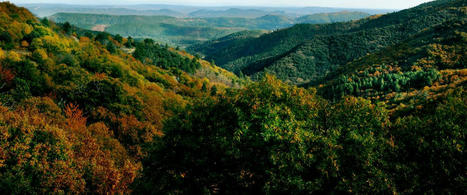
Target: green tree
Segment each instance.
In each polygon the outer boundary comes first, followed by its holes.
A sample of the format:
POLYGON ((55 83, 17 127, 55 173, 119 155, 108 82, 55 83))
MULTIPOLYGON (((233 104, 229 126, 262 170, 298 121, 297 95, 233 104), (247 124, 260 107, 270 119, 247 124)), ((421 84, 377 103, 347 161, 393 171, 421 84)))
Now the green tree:
POLYGON ((46 17, 43 18, 39 21, 41 21, 41 25, 42 23, 43 25, 48 27, 50 24, 49 19, 46 17))
POLYGON ((213 96, 217 95, 217 87, 214 85, 211 89, 211 95, 213 96))
POLYGON ((133 47, 135 43, 134 44, 134 40, 130 35, 127 39, 127 42, 125 43, 125 47, 129 48, 133 47))
POLYGON ((465 169, 465 137, 467 129, 467 113, 466 94, 463 89, 458 89, 449 93, 449 95, 434 106, 429 103, 424 106, 423 110, 398 118, 392 126, 391 131, 396 146, 393 150, 394 153, 392 167, 399 191, 411 193, 430 193, 434 194, 447 193, 463 193, 465 189, 464 181, 466 176, 465 169))
POLYGON ((63 25, 63 31, 67 34, 71 34, 72 28, 71 24, 69 22, 65 22, 63 25))
POLYGON ((114 38, 117 42, 122 43, 123 39, 123 37, 119 34, 118 34, 114 36, 114 38))
POLYGON ((114 43, 110 42, 108 42, 106 48, 109 52, 113 54, 117 52, 117 49, 114 43))
POLYGON ((203 82, 203 84, 201 88, 202 93, 203 92, 207 92, 207 83, 205 82, 203 82))

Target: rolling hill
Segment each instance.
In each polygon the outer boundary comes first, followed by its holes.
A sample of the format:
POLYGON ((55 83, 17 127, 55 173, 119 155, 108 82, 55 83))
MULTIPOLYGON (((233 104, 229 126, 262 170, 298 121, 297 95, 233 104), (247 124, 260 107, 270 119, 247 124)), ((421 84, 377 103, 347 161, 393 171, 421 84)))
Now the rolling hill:
POLYGON ((323 13, 321 13, 309 15, 302 16, 295 20, 297 22, 295 23, 310 24, 322 24, 340 22, 344 22, 348 21, 361 19, 370 16, 370 14, 363 12, 349 12, 345 11, 343 12, 323 13))
POLYGON ((365 17, 369 15, 359 12, 338 12, 338 13, 310 15, 302 18, 292 18, 282 15, 262 15, 261 17, 249 18, 247 16, 239 17, 230 17, 180 18, 164 16, 148 16, 108 15, 91 14, 69 13, 58 13, 49 18, 60 23, 68 22, 81 28, 92 29, 97 26, 102 27, 103 25, 106 32, 139 38, 151 38, 161 42, 182 46, 187 46, 204 41, 220 38, 235 32, 246 30, 272 30, 289 27, 296 23, 320 23, 348 21, 365 17))
POLYGON ((62 4, 40 3, 28 3, 26 4, 20 4, 31 11, 34 14, 39 17, 47 17, 59 13, 78 13, 120 15, 164 15, 176 17, 246 17, 251 18, 260 17, 266 15, 285 15, 294 18, 312 14, 342 12, 362 12, 372 14, 382 14, 394 11, 396 10, 382 9, 363 9, 341 8, 319 7, 265 7, 233 6, 225 7, 221 6, 217 7, 207 6, 209 7, 197 6, 178 5, 158 4, 142 4, 112 5, 89 5, 62 4))
POLYGON ((216 10, 202 9, 189 13, 190 18, 191 17, 201 18, 212 17, 234 17, 251 18, 255 18, 260 17, 271 14, 271 12, 255 9, 247 9, 229 8, 231 9, 223 10, 216 10))

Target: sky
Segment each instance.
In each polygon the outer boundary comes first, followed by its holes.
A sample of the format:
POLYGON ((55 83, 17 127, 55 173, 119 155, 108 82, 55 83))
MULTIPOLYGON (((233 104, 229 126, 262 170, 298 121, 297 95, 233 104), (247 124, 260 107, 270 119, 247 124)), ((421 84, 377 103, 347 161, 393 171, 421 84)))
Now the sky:
POLYGON ((183 5, 213 6, 261 6, 265 7, 270 6, 276 7, 277 6, 299 7, 310 6, 331 7, 350 8, 369 8, 392 9, 403 9, 410 8, 425 2, 429 2, 431 0, 8 0, 11 2, 16 4, 33 3, 54 3, 77 4, 91 4, 95 5, 97 4, 101 5, 116 4, 160 4, 183 5))

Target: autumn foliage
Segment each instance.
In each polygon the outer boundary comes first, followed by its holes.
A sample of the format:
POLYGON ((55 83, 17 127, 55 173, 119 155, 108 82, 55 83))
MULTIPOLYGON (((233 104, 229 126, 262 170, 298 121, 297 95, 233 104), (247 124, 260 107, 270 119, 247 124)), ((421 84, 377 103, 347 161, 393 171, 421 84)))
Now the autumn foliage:
MULTIPOLYGON (((87 37, 70 26, 66 35, 60 26, 44 20, 39 21, 25 9, 17 7, 9 3, 0 3, 0 88, 0 118, 1 136, 0 145, 0 191, 11 194, 44 193, 129 193, 133 190, 129 187, 142 169, 139 160, 145 156, 142 145, 152 141, 154 137, 161 136, 162 123, 172 112, 167 103, 182 106, 192 98, 204 94, 196 87, 202 82, 181 71, 170 71, 150 64, 146 65, 118 49, 121 44, 110 36, 96 37, 92 34, 87 37), (115 45, 115 51, 109 53, 104 42, 112 41, 115 45)), ((173 58, 178 56, 174 53, 169 53, 173 58)))
MULTIPOLYGON (((257 82, 245 81, 194 56, 159 45, 147 39, 143 43, 113 35, 82 30, 67 24, 55 24, 46 20, 38 20, 26 10, 7 3, 0 3, 0 192, 7 194, 274 194, 347 194, 411 194, 461 194, 465 192, 465 135, 467 127, 465 46, 451 43, 465 43, 466 35, 457 21, 445 28, 459 28, 459 31, 449 31, 448 39, 439 39, 439 44, 422 45, 412 67, 390 63, 374 63, 375 54, 361 59, 362 65, 349 64, 358 68, 340 76, 317 89, 292 86, 268 74, 257 82), (136 56, 122 49, 123 45, 130 46, 149 46, 136 56)), ((410 56, 403 45, 388 49, 388 53, 410 56)), ((392 61, 389 57, 381 60, 392 61)))

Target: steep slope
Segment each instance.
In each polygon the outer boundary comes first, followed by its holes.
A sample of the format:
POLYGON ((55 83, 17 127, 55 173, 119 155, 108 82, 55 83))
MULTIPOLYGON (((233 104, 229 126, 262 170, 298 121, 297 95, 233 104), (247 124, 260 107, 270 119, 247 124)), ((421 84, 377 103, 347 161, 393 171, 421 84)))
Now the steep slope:
MULTIPOLYGON (((237 60, 240 62, 241 60, 245 61, 249 58, 253 58, 257 55, 265 55, 272 56, 276 54, 285 52, 293 48, 300 43, 308 39, 305 37, 311 37, 320 33, 326 34, 345 30, 348 26, 338 23, 332 24, 323 26, 302 24, 296 25, 288 29, 279 30, 272 33, 266 34, 258 38, 250 40, 249 42, 240 42, 222 50, 210 49, 215 52, 209 53, 204 53, 208 59, 214 59, 219 65, 227 67, 229 62, 237 60)), ((209 41, 207 45, 201 45, 201 48, 210 48, 209 41)), ((238 66, 245 66, 245 63, 238 63, 238 66)), ((192 50, 198 51, 198 49, 192 46, 192 50)), ((235 68, 233 67, 228 67, 232 70, 235 68)))
POLYGON ((162 134, 163 121, 176 111, 197 98, 221 93, 225 85, 219 82, 214 85, 204 78, 197 78, 181 70, 186 60, 191 65, 199 62, 179 55, 167 48, 159 48, 158 59, 165 60, 170 63, 163 65, 147 62, 143 63, 120 49, 132 45, 129 40, 103 33, 95 34, 84 31, 77 31, 68 25, 56 25, 46 20, 40 21, 24 8, 19 8, 9 3, 0 3, 0 172, 0 192, 11 194, 52 193, 131 193, 130 185, 141 170, 140 159, 145 155, 141 147, 162 134))
POLYGON ((408 101, 413 100, 415 96, 424 95, 436 98, 450 89, 456 88, 467 85, 467 30, 466 26, 467 22, 467 18, 464 17, 445 22, 437 26, 425 30, 411 37, 406 41, 384 49, 378 52, 370 54, 341 67, 325 78, 326 84, 320 88, 320 93, 331 99, 335 99, 347 95, 361 96, 376 100, 386 101, 387 104, 394 107, 400 104, 414 104, 414 102, 410 103, 408 101))
POLYGON ((398 43, 418 33, 423 30, 453 19, 466 17, 465 8, 467 2, 458 0, 440 0, 427 3, 411 9, 381 16, 375 16, 365 19, 351 22, 321 25, 297 25, 291 28, 264 35, 248 42, 243 42, 224 49, 208 53, 206 49, 199 51, 204 53, 208 58, 215 60, 219 65, 232 71, 256 77, 267 72, 275 75, 294 84, 302 84, 321 80, 326 74, 343 65, 367 54, 398 43))
POLYGON ((259 37, 260 36, 266 33, 268 33, 268 31, 241 31, 239 32, 230 34, 230 35, 217 39, 203 42, 198 44, 195 44, 187 48, 187 50, 194 53, 198 52, 203 54, 206 53, 213 53, 233 47, 242 43, 243 42, 247 42, 259 37))

